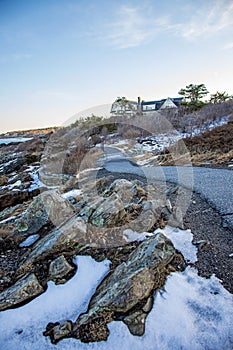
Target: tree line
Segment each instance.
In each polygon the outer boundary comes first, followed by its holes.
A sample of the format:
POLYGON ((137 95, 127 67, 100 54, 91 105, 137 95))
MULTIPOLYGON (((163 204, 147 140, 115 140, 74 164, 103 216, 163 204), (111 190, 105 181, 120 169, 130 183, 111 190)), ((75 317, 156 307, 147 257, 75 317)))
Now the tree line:
POLYGON ((208 103, 212 103, 216 104, 225 102, 233 97, 229 95, 225 92, 226 91, 222 92, 217 91, 216 93, 212 94, 211 95, 209 101, 203 101, 202 98, 206 96, 209 92, 206 87, 205 84, 190 84, 185 87, 186 88, 179 89, 181 90, 177 93, 184 97, 184 99, 181 104, 186 106, 191 110, 196 110, 202 107, 208 103))

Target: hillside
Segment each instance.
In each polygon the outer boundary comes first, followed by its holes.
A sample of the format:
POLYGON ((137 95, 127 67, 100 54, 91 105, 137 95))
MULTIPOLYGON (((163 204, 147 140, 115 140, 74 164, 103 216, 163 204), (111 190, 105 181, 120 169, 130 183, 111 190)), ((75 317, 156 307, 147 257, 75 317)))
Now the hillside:
POLYGON ((174 150, 180 147, 183 142, 190 153, 190 157, 192 165, 197 166, 225 166, 230 168, 233 164, 233 122, 231 119, 227 124, 217 127, 212 130, 203 132, 205 133, 193 137, 189 137, 178 141, 178 143, 169 147, 161 152, 160 159, 160 165, 175 165, 182 164, 182 157, 178 158, 174 158, 174 154, 177 154, 174 150))
POLYGON ((228 124, 218 127, 210 131, 207 131, 201 135, 191 138, 187 138, 185 141, 186 146, 191 153, 192 161, 194 165, 202 165, 203 163, 216 164, 224 164, 226 165, 233 164, 233 121, 229 121, 228 124))

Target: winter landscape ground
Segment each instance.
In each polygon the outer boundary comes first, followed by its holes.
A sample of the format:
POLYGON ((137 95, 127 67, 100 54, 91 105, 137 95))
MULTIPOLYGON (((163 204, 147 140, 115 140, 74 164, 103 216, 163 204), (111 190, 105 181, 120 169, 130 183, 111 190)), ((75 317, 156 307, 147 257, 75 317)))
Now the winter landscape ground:
POLYGON ((153 136, 149 117, 139 128, 138 121, 118 121, 89 119, 87 123, 83 121, 66 128, 21 132, 1 135, 0 146, 0 260, 1 264, 0 277, 0 347, 7 350, 20 349, 119 349, 190 349, 233 349, 233 297, 233 252, 231 187, 233 183, 232 126, 231 113, 212 120, 200 129, 200 123, 189 130, 174 130, 168 122, 165 132, 159 128, 153 136), (213 180, 210 187, 215 187, 213 192, 221 191, 215 203, 196 181, 198 171, 201 177, 213 180), (177 181, 170 177, 168 166, 175 168, 177 181))

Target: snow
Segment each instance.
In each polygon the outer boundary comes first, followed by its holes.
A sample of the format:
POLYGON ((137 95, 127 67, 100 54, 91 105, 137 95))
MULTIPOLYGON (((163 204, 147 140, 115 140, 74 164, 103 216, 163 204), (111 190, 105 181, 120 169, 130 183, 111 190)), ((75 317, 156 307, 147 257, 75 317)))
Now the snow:
POLYGON ((77 179, 79 179, 81 174, 85 174, 91 172, 89 173, 94 172, 96 172, 101 169, 102 169, 101 167, 97 167, 95 168, 87 168, 78 172, 76 176, 77 179))
POLYGON ((82 194, 82 191, 77 189, 73 190, 72 190, 68 192, 62 194, 61 197, 65 198, 66 199, 70 199, 68 198, 74 197, 74 198, 82 194))
POLYGON ((30 168, 25 171, 28 171, 33 180, 29 188, 29 191, 32 191, 41 187, 43 187, 43 183, 40 181, 38 173, 38 168, 40 167, 36 166, 30 166, 30 168))
MULTIPOLYGON (((71 350, 116 350, 120 348, 127 350, 134 348, 138 350, 182 350, 201 350, 205 349, 214 350, 222 349, 227 350, 233 349, 233 316, 232 312, 233 302, 232 294, 225 290, 218 279, 213 275, 208 279, 200 277, 194 268, 188 267, 182 272, 176 272, 169 275, 163 289, 156 292, 153 308, 146 321, 146 331, 142 337, 137 337, 130 334, 125 324, 116 321, 109 324, 110 334, 107 342, 84 344, 75 339, 64 339, 55 346, 51 343, 49 338, 42 334, 49 322, 69 320, 75 321, 79 314, 86 311, 91 297, 98 285, 108 272, 110 261, 95 262, 91 257, 79 256, 73 259, 78 268, 74 277, 65 284, 56 286, 52 281, 48 282, 48 288, 46 292, 26 305, 18 308, 4 311, 0 313, 0 348, 7 350, 23 349, 28 350, 71 350)), ((196 248, 192 244, 193 237, 190 230, 182 230, 168 226, 163 229, 158 229, 151 233, 146 232, 140 233, 130 230, 125 230, 124 234, 126 241, 142 240, 161 231, 173 241, 174 246, 181 251, 185 258, 191 262, 196 260, 196 248)), ((31 239, 33 235, 24 242, 31 239)))
POLYGON ((7 144, 19 142, 25 142, 30 140, 33 138, 3 138, 5 139, 0 139, 0 144, 7 144))
POLYGON ((144 232, 140 233, 136 231, 134 231, 130 229, 127 229, 123 231, 123 238, 128 242, 138 241, 138 242, 142 241, 151 236, 153 236, 153 233, 144 232))
POLYGON ((13 181, 14 180, 18 177, 18 174, 16 174, 14 175, 8 179, 8 183, 13 181))
POLYGON ((158 234, 156 233, 161 232, 169 238, 173 243, 176 249, 180 251, 188 262, 193 263, 197 260, 197 248, 192 244, 193 236, 190 229, 185 230, 181 230, 181 229, 168 226, 167 226, 163 229, 158 229, 154 231, 154 234, 158 234))
POLYGON ((177 228, 167 226, 163 229, 159 229, 161 228, 156 229, 153 233, 145 232, 140 233, 136 231, 130 230, 132 229, 127 229, 123 231, 123 236, 126 242, 141 241, 145 240, 146 238, 157 234, 160 232, 169 238, 173 243, 176 249, 180 251, 188 262, 193 263, 197 260, 197 248, 192 244, 193 236, 190 229, 184 230, 177 228))
POLYGON ((27 247, 35 243, 40 237, 40 235, 39 234, 36 234, 32 235, 28 237, 21 243, 20 244, 19 246, 22 247, 27 247))
POLYGON ((55 346, 51 344, 50 339, 42 335, 48 322, 62 321, 68 319, 75 321, 79 314, 86 311, 90 299, 98 284, 109 271, 109 261, 106 260, 100 263, 95 262, 92 258, 82 256, 75 259, 78 269, 76 275, 64 285, 56 286, 53 282, 49 282, 47 291, 43 294, 28 304, 17 309, 7 310, 0 313, 0 344, 2 349, 7 350, 23 349, 28 350, 48 350, 52 349, 63 350, 96 350, 116 350, 120 348, 127 350, 134 348, 138 350, 171 350, 199 350, 206 349, 217 350, 222 349, 227 350, 232 348, 233 338, 233 317, 231 312, 233 304, 232 295, 223 288, 219 280, 214 275, 209 279, 199 277, 196 270, 188 267, 184 272, 172 273, 168 278, 164 290, 158 291, 155 296, 154 306, 146 321, 146 331, 143 337, 135 337, 130 334, 126 326, 121 322, 113 322, 109 324, 110 334, 107 342, 103 342, 91 344, 84 344, 75 339, 64 339, 55 346))
POLYGON ((56 347, 52 345, 49 338, 45 338, 42 334, 46 327, 48 321, 64 320, 69 319, 75 321, 79 313, 86 311, 89 301, 97 286, 109 270, 109 261, 107 260, 97 264, 91 257, 82 256, 76 258, 74 262, 78 265, 78 269, 76 275, 69 281, 65 284, 56 286, 53 282, 49 282, 47 291, 26 305, 16 309, 7 310, 0 313, 0 348, 6 350, 24 349, 25 350, 40 350, 55 349, 59 350, 72 349, 80 349, 80 341, 68 340, 60 342, 56 347))
POLYGON ((20 180, 16 181, 16 182, 12 184, 7 186, 9 190, 13 189, 15 187, 20 187, 22 184, 21 180, 20 180))
POLYGON ((9 222, 10 221, 15 219, 17 217, 15 216, 10 216, 12 217, 8 217, 8 218, 1 221, 0 220, 0 224, 4 224, 9 222))

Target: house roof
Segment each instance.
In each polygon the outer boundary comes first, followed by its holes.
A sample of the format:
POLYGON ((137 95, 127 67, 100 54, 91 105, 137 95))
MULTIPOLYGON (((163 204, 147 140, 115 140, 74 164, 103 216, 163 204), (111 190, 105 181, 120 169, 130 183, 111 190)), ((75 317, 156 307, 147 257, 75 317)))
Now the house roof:
MULTIPOLYGON (((142 101, 142 103, 140 104, 145 105, 149 105, 160 104, 164 103, 167 99, 160 99, 162 100, 146 101, 142 101)), ((175 103, 179 103, 181 102, 183 98, 182 97, 180 98, 169 98, 175 103)))

